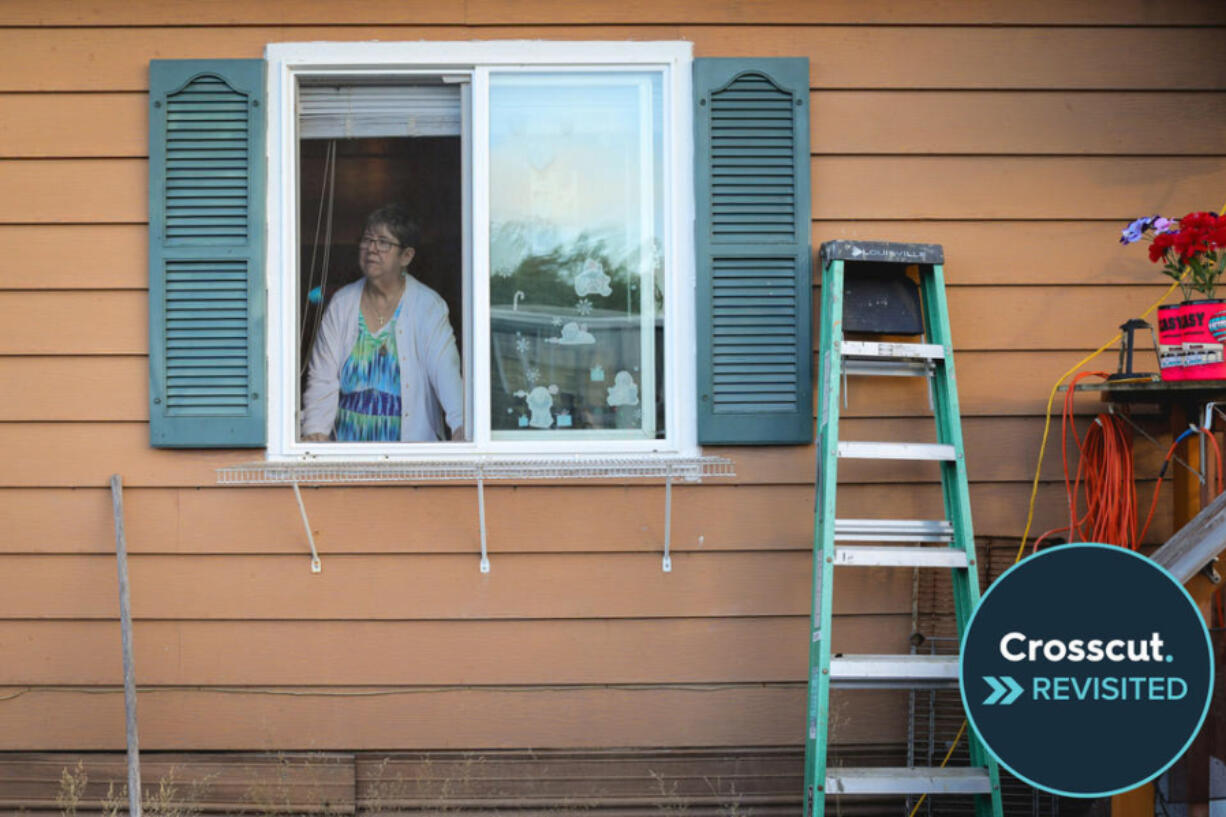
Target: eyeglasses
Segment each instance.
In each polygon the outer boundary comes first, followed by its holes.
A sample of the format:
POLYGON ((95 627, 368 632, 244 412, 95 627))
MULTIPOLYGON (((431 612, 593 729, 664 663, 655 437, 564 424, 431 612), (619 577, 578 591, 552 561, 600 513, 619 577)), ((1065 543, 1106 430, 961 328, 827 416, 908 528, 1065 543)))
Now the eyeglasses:
POLYGON ((373 245, 379 253, 383 253, 387 252, 393 248, 398 248, 404 246, 399 243, 383 238, 364 235, 359 242, 359 248, 365 248, 373 245))

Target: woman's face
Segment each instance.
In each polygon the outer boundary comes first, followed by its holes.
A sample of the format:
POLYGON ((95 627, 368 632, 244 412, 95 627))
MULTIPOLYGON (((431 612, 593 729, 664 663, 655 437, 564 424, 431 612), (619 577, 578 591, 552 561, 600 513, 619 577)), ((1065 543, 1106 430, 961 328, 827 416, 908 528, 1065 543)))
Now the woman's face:
POLYGON ((378 224, 366 229, 359 243, 359 263, 364 276, 369 279, 384 279, 396 276, 407 267, 414 255, 415 250, 411 247, 403 247, 386 225, 378 224))

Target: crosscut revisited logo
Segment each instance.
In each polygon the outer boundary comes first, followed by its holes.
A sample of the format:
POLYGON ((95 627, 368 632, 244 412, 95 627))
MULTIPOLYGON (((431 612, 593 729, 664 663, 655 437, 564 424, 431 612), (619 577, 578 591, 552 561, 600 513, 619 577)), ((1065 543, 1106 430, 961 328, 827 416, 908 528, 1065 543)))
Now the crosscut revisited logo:
POLYGON ((971 725, 989 752, 1014 774, 1041 789, 1070 796, 1100 797, 1131 789, 1159 775, 1185 751, 1206 718, 1213 682, 1212 651, 1205 623, 1189 595, 1170 574, 1148 559, 1123 548, 1098 544, 1075 544, 1044 550, 1012 567, 990 587, 970 621, 961 646, 960 688, 971 725))

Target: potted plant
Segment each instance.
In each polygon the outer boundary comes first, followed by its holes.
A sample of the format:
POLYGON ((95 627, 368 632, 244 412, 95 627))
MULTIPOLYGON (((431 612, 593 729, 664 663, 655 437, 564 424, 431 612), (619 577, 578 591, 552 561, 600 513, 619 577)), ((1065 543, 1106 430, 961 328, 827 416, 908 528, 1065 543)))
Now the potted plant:
POLYGON ((1162 264, 1162 273, 1179 283, 1185 299, 1182 304, 1159 308, 1159 358, 1163 380, 1226 378, 1226 360, 1223 355, 1223 345, 1226 341, 1226 302, 1214 298, 1216 287, 1226 265, 1226 218, 1210 212, 1192 212, 1176 220, 1155 216, 1135 220, 1122 231, 1121 243, 1126 245, 1145 239, 1150 239, 1149 255, 1151 262, 1162 264), (1193 293, 1202 294, 1202 299, 1193 301, 1193 293))

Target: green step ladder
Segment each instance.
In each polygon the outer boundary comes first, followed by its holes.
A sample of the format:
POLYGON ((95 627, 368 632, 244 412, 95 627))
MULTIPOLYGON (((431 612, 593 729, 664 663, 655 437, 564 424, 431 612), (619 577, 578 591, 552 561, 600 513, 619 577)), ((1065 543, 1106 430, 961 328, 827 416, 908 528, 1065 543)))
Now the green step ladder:
POLYGON ((831 655, 832 604, 835 568, 884 566, 951 569, 958 636, 962 635, 980 596, 948 315, 943 282, 943 250, 941 245, 838 241, 822 244, 820 257, 823 270, 820 334, 820 391, 814 557, 805 772, 805 816, 823 817, 827 795, 886 795, 951 794, 974 795, 976 817, 1002 817, 1002 802, 997 764, 973 735, 968 733, 970 767, 827 767, 830 688, 905 689, 957 688, 957 656, 915 655, 831 655), (836 519, 836 495, 839 459, 924 460, 939 462, 945 519, 836 519), (846 376, 908 376, 927 376, 936 427, 936 443, 841 441, 838 436, 842 381, 846 376), (918 268, 925 343, 903 343, 844 340, 844 275, 854 276, 860 264, 872 264, 871 270, 918 268))

